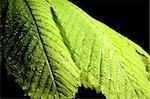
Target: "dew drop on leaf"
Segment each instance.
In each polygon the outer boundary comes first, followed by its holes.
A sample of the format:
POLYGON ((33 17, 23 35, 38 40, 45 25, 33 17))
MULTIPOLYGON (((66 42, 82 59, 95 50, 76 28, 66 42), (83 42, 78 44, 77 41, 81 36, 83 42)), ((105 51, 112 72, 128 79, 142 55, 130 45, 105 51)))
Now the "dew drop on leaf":
POLYGON ((33 55, 31 55, 30 58, 33 58, 33 55))
POLYGON ((37 72, 38 71, 41 69, 37 68, 37 72))
POLYGON ((42 82, 40 80, 39 82, 40 86, 42 82))
POLYGON ((41 71, 40 69, 39 73, 43 72, 41 71))
POLYGON ((55 98, 58 96, 55 94, 54 97, 55 98))
POLYGON ((21 38, 21 43, 23 43, 23 40, 21 38))
POLYGON ((8 59, 9 60, 13 59, 9 56, 8 59))
POLYGON ((19 36, 19 40, 21 37, 22 36, 19 36))
POLYGON ((82 53, 82 47, 80 50, 80 53, 82 53))
POLYGON ((122 63, 120 64, 123 69, 124 67, 124 63, 122 63))
POLYGON ((83 44, 87 43, 86 42, 84 38, 83 40, 83 44))
POLYGON ((31 44, 29 44, 29 47, 31 47, 31 44))
POLYGON ((18 71, 19 74, 21 74, 21 71, 18 71))
POLYGON ((112 80, 112 79, 109 74, 108 80, 112 80))
POLYGON ((3 37, 4 36, 0 36, 1 40, 3 37))

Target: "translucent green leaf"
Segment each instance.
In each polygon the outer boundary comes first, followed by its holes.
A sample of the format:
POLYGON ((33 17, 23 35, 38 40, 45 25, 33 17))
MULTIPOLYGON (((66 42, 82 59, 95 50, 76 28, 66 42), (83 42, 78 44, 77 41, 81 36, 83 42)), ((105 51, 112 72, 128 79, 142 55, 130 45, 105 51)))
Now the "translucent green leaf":
MULTIPOLYGON (((81 84, 87 87, 96 89, 97 93, 101 92, 105 95, 107 99, 146 99, 150 98, 150 57, 142 48, 131 41, 125 37, 124 37, 104 24, 92 18, 79 8, 73 4, 66 0, 9 0, 3 4, 6 13, 2 13, 3 22, 2 23, 2 52, 3 56, 6 60, 6 67, 9 74, 14 76, 17 83, 20 85, 27 95, 34 99, 40 99, 38 98, 46 99, 61 98, 59 99, 69 98, 73 98, 78 89, 81 84)), ((0 10, 1 12, 5 12, 4 11, 0 10)))

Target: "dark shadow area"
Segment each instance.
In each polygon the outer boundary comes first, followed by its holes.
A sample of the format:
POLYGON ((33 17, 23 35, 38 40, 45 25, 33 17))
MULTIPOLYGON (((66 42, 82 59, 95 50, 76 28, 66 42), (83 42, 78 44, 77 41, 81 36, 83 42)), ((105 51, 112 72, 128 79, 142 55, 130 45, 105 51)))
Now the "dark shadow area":
POLYGON ((98 94, 95 89, 86 88, 88 89, 86 89, 82 84, 82 86, 78 88, 78 91, 75 96, 76 96, 75 99, 88 99, 86 98, 90 99, 88 98, 93 99, 93 98, 96 99, 94 98, 99 99, 106 99, 106 97, 101 93, 98 94))

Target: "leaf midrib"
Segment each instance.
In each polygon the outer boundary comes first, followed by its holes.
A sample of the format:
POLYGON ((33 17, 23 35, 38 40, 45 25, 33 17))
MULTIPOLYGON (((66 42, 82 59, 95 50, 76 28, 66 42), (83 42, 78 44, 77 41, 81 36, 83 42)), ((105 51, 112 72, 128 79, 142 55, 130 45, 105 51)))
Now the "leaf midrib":
MULTIPOLYGON (((55 77, 53 76, 55 76, 51 68, 50 61, 48 58, 47 52, 45 46, 44 48, 44 43, 42 38, 40 34, 41 34, 37 24, 36 17, 35 19, 33 12, 32 14, 32 10, 29 5, 27 1, 25 0, 24 1, 33 19, 34 23, 36 27, 39 38, 39 42, 40 40, 42 44, 40 45, 42 45, 42 49, 44 53, 46 61, 47 61, 49 66, 50 66, 50 75, 52 78, 52 82, 54 82, 54 84, 53 84, 55 87, 57 91, 58 96, 59 95, 58 92, 57 86, 55 80, 54 81, 55 77)), ((51 86, 52 86, 52 85, 51 84, 51 86)))

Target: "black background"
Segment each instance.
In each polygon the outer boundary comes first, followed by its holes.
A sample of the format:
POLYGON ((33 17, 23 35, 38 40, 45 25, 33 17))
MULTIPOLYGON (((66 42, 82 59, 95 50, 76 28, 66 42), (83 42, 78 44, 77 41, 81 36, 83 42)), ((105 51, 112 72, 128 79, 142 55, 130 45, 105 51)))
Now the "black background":
MULTIPOLYGON (((149 5, 148 0, 119 0, 121 1, 113 0, 69 0, 71 1, 78 6, 88 13, 90 15, 96 19, 106 24, 123 35, 128 37, 130 39, 138 44, 142 47, 148 52, 149 50, 149 5)), ((4 67, 4 62, 2 59, 1 68, 1 97, 4 98, 23 98, 23 92, 19 87, 19 86, 14 83, 13 77, 8 77, 8 76, 4 67)), ((79 91, 76 95, 78 99, 81 98, 89 98, 87 97, 94 98, 105 99, 103 95, 101 94, 95 94, 97 93, 93 90, 83 88, 85 87, 81 87, 80 86, 79 91)))

